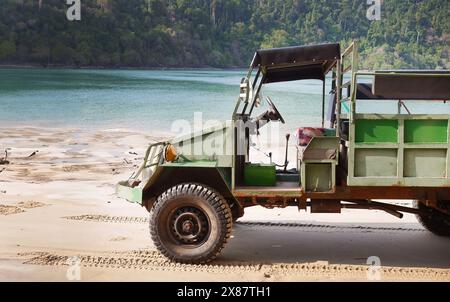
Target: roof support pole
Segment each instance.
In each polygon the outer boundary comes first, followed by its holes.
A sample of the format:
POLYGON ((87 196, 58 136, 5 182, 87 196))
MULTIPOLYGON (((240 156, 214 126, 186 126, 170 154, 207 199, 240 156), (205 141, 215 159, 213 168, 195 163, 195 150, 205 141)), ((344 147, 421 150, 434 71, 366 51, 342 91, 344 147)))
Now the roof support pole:
POLYGON ((326 81, 324 76, 323 80, 323 84, 322 97, 322 124, 321 122, 322 128, 324 128, 325 122, 325 87, 326 81))

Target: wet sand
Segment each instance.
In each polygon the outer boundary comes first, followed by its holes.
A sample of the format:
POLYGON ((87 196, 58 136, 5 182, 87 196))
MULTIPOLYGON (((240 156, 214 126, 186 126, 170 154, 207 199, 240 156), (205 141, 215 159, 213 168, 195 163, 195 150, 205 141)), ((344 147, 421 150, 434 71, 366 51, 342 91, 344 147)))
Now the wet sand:
MULTIPOLYGON (((221 256, 209 265, 182 265, 169 262, 156 251, 149 237, 147 212, 141 206, 116 198, 113 187, 120 180, 127 179, 141 162, 146 145, 162 138, 123 129, 97 130, 83 130, 72 128, 48 128, 17 127, 1 129, 0 137, 0 160, 3 156, 3 150, 8 148, 10 164, 0 166, 0 281, 69 281, 70 269, 68 260, 75 256, 80 261, 82 281, 335 281, 365 281, 379 278, 383 281, 450 281, 450 239, 435 236, 423 229, 414 216, 408 214, 401 220, 379 211, 344 210, 342 214, 309 214, 293 208, 268 210, 261 208, 250 208, 234 227, 232 238, 221 256), (373 279, 366 260, 371 256, 378 256, 381 262, 379 274, 373 279)), ((406 205, 410 201, 400 201, 406 205)))

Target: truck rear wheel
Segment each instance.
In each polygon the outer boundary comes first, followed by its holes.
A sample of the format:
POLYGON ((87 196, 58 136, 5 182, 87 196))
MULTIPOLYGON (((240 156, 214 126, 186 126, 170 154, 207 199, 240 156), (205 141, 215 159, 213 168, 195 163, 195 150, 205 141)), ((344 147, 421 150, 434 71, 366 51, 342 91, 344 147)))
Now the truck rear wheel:
POLYGON ((232 228, 232 214, 229 206, 221 195, 210 188, 197 184, 186 183, 172 187, 159 196, 155 205, 150 214, 150 231, 152 239, 157 249, 168 258, 175 261, 186 263, 206 263, 217 257, 224 247, 230 236, 232 228))
POLYGON ((416 216, 419 222, 428 230, 434 234, 440 236, 450 236, 450 215, 446 215, 436 210, 431 207, 426 206, 423 202, 419 201, 414 201, 414 206, 418 209, 422 210, 426 213, 422 214, 417 214, 416 216))

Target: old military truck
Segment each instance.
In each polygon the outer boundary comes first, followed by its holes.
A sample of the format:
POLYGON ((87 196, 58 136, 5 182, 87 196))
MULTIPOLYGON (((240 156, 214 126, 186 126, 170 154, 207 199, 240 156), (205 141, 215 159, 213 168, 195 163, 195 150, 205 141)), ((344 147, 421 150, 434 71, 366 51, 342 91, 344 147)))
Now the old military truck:
POLYGON ((450 109, 444 105, 450 98, 450 73, 446 71, 357 71, 358 58, 355 43, 342 52, 338 43, 259 50, 255 54, 247 74, 241 81, 238 100, 231 120, 218 127, 202 130, 187 136, 149 146, 141 167, 126 181, 120 182, 116 189, 119 196, 141 204, 150 212, 150 232, 154 243, 160 252, 172 260, 187 263, 205 263, 218 256, 229 238, 234 221, 243 215, 245 207, 260 206, 269 208, 293 206, 303 209, 310 207, 310 213, 340 213, 342 208, 381 210, 401 218, 403 212, 416 214, 420 222, 433 233, 444 236, 450 236, 450 144, 449 135, 450 109), (264 164, 249 162, 250 136, 269 123, 285 121, 271 99, 262 97, 262 89, 271 83, 314 79, 323 83, 322 114, 322 125, 299 128, 296 135, 297 160, 295 169, 287 169, 287 158, 284 166, 275 164, 270 160, 264 164), (359 109, 368 101, 394 105, 394 112, 363 112, 359 109), (413 112, 408 105, 420 101, 427 109, 439 104, 445 109, 435 114, 413 112), (415 207, 400 206, 391 201, 400 199, 415 200, 415 207), (254 109, 260 104, 267 104, 267 110, 257 116, 254 109), (331 88, 329 95, 325 94, 325 81, 331 88), (201 145, 213 146, 222 142, 209 151, 201 145))

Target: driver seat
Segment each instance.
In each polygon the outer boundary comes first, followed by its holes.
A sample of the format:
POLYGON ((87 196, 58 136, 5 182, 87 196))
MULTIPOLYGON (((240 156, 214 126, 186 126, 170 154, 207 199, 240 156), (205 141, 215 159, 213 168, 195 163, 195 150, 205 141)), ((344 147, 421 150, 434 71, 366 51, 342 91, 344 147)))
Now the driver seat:
POLYGON ((301 127, 297 129, 296 134, 297 142, 297 146, 301 148, 307 146, 312 139, 313 137, 320 136, 333 136, 337 135, 335 129, 328 128, 314 127, 301 127))
MULTIPOLYGON (((304 157, 306 156, 305 151, 313 138, 316 137, 335 137, 336 133, 335 129, 318 127, 301 127, 297 129, 296 134, 297 142, 296 146, 298 151, 298 160, 302 161, 307 158, 304 157)), ((332 159, 336 158, 336 154, 334 150, 330 150, 312 151, 310 150, 307 157, 313 157, 310 159, 332 159)))
POLYGON ((301 184, 304 188, 305 192, 329 192, 335 185, 336 166, 338 162, 339 139, 336 135, 335 129, 307 127, 297 128, 296 138, 297 136, 297 165, 301 173, 301 184))

